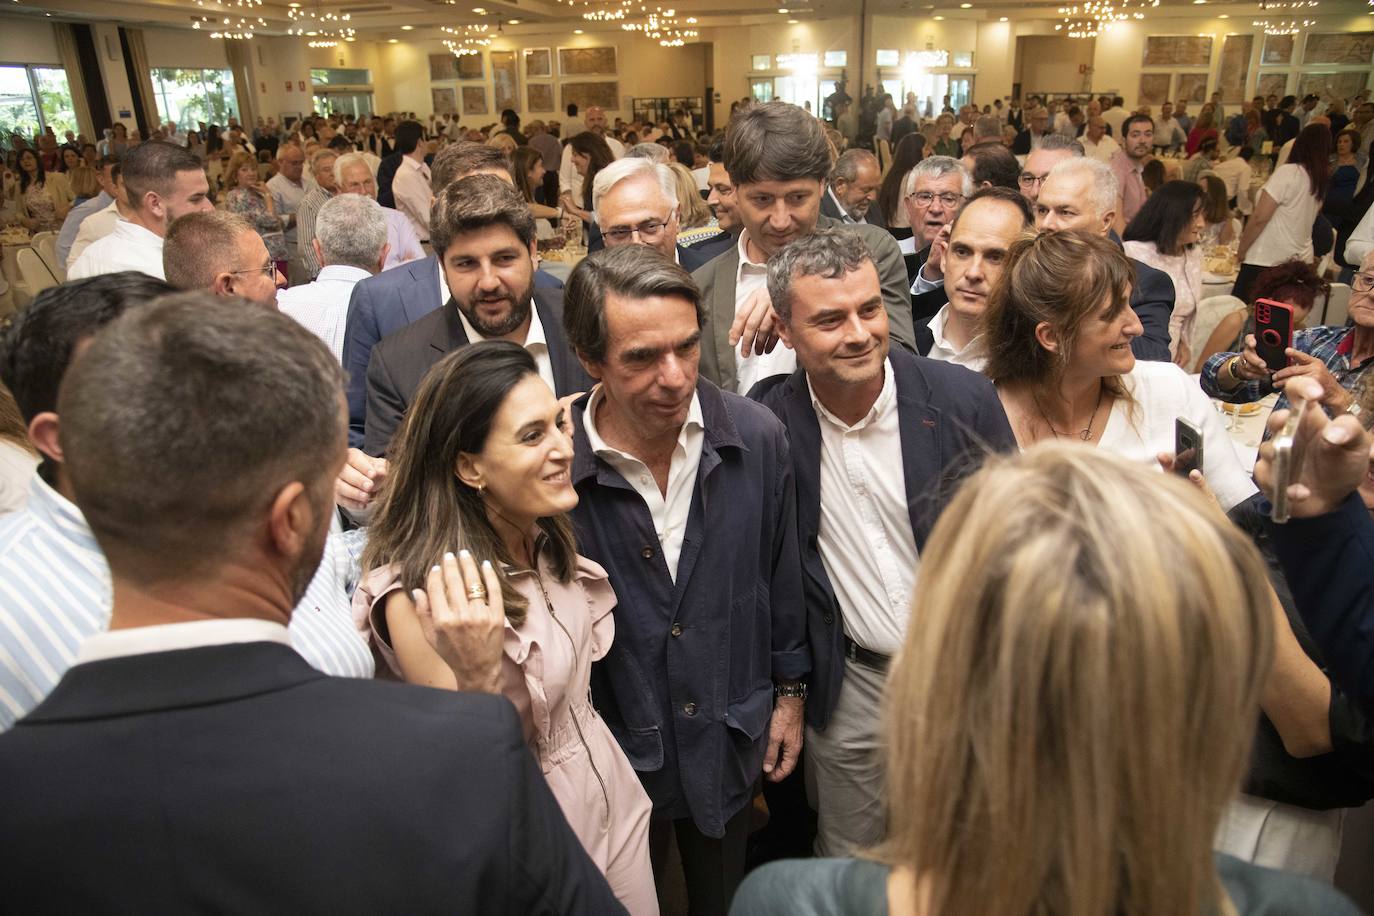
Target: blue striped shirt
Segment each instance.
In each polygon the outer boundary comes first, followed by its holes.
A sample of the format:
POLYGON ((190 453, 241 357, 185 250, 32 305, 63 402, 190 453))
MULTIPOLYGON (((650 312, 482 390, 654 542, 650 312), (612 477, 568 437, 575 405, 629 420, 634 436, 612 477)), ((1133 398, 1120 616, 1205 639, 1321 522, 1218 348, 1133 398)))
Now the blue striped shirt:
MULTIPOLYGON (((75 660, 81 641, 108 628, 111 608, 111 581, 105 558, 79 509, 34 474, 30 483, 27 508, 0 518, 0 730, 4 730, 43 700, 75 660)), ((316 669, 335 676, 372 677, 375 665, 368 647, 351 620, 350 599, 362 533, 330 534, 318 569, 287 627, 293 647, 316 669)))

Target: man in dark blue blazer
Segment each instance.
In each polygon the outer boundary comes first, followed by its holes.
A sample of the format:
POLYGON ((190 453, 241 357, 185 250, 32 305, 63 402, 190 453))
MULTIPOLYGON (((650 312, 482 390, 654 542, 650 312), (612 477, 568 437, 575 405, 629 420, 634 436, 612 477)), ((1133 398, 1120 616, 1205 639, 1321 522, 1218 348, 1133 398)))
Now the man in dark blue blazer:
MULTIPOLYGON (((348 374, 349 438, 351 447, 363 448, 366 407, 366 376, 372 348, 383 338, 440 309, 451 297, 436 255, 401 265, 361 281, 354 286, 347 314, 343 349, 343 364, 348 374)), ((508 163, 496 148, 474 143, 456 143, 444 148, 435 158, 430 172, 437 199, 443 189, 462 178, 477 174, 493 175, 514 186, 508 163)), ((539 269, 534 276, 535 289, 562 290, 562 281, 539 269)))
MULTIPOLYGON (((1120 185, 1109 166, 1094 159, 1074 156, 1055 165, 1041 185, 1035 204, 1036 226, 1043 231, 1075 229, 1110 236, 1120 198, 1120 185)), ((1139 360, 1171 361, 1169 324, 1175 301, 1174 283, 1169 275, 1131 257, 1136 276, 1131 292, 1130 305, 1141 321, 1143 333, 1132 341, 1132 351, 1139 360)))
POLYGON ((376 458, 384 455, 425 373, 448 352, 478 340, 507 339, 530 349, 546 382, 560 397, 585 391, 591 383, 562 337, 562 291, 534 289, 532 281, 536 248, 534 222, 518 193, 501 179, 488 175, 474 175, 450 184, 435 207, 430 233, 437 250, 443 250, 446 285, 452 294, 448 304, 382 339, 370 352, 366 373, 363 450, 376 458))
POLYGON ((991 382, 960 366, 932 361, 890 345, 877 270, 860 238, 847 229, 821 229, 781 250, 769 263, 768 285, 781 339, 797 353, 798 371, 763 381, 751 392, 787 426, 797 490, 797 527, 803 553, 803 580, 812 663, 807 711, 806 763, 808 782, 814 780, 818 814, 817 856, 841 854, 844 849, 868 847, 881 838, 885 822, 879 709, 887 665, 903 641, 912 590, 925 540, 958 479, 973 470, 986 452, 1014 450, 1015 440, 991 382))
MULTIPOLYGON (((50 696, 0 739, 0 855, 23 869, 24 880, 7 881, 4 908, 23 913, 157 913, 502 914, 625 913, 564 818, 523 738, 519 716, 505 698, 321 675, 290 648, 285 625, 318 564, 333 516, 331 482, 345 456, 341 369, 315 335, 277 310, 221 307, 210 293, 189 293, 132 310, 103 329, 64 378, 60 402, 65 474, 109 564, 114 596, 109 630, 89 638, 50 696), (178 422, 131 426, 128 417, 174 417, 178 422), (220 435, 185 436, 186 425, 220 435)), ((446 600, 466 603, 467 588, 446 600)))
POLYGON ((867 149, 849 149, 838 157, 827 180, 827 187, 821 202, 821 211, 823 215, 848 224, 865 223, 882 228, 887 228, 886 217, 876 200, 882 181, 882 173, 876 156, 867 149))

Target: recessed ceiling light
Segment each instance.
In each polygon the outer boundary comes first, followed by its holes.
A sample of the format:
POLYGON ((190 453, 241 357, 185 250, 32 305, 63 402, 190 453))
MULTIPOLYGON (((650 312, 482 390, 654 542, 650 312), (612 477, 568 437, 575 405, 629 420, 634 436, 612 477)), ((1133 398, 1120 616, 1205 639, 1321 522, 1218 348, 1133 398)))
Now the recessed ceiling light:
POLYGON ((414 25, 404 25, 400 28, 405 31, 409 31, 414 29, 414 25))
POLYGON ((790 24, 799 24, 799 20, 797 19, 790 19, 786 21, 790 24))
POLYGON ((779 8, 778 12, 781 14, 787 14, 791 11, 787 8, 779 8))
POLYGON ((1229 14, 1221 14, 1217 17, 1220 19, 1227 19, 1229 18, 1229 14))
POLYGON ((519 19, 510 19, 507 24, 516 25, 520 24, 521 20, 519 19))
POLYGON ((932 18, 936 21, 943 21, 945 17, 941 15, 937 15, 932 18))
POLYGON ((1208 0, 1193 0, 1193 4, 1196 5, 1201 5, 1205 4, 1208 0))
POLYGON ((301 4, 298 2, 292 2, 287 4, 291 8, 300 8, 301 4))
POLYGON ((398 43, 398 39, 394 38, 390 38, 392 39, 388 39, 388 43, 398 43))
POLYGON ((1003 16, 998 18, 1000 22, 1007 22, 1009 17, 1003 16))
POLYGON ((960 6, 961 9, 968 9, 972 8, 973 4, 965 2, 967 3, 961 3, 960 6))
POLYGON ((487 9, 480 7, 471 9, 473 13, 479 15, 487 15, 487 9))
POLYGON ((355 42, 357 38, 353 37, 346 37, 344 40, 347 42, 355 42))
POLYGON ((580 29, 574 29, 573 32, 575 34, 579 34, 579 35, 584 33, 584 30, 580 29))

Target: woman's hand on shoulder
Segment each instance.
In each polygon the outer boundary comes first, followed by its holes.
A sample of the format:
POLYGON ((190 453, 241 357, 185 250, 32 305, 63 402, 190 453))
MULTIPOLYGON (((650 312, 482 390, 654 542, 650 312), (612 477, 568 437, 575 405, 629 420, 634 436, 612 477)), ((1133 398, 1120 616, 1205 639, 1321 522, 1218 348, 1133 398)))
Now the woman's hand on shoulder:
POLYGON ((500 582, 490 562, 484 560, 481 571, 467 550, 456 557, 450 552, 429 572, 425 588, 412 591, 416 618, 428 642, 453 672, 459 690, 492 693, 501 693, 501 663, 505 618, 500 582))

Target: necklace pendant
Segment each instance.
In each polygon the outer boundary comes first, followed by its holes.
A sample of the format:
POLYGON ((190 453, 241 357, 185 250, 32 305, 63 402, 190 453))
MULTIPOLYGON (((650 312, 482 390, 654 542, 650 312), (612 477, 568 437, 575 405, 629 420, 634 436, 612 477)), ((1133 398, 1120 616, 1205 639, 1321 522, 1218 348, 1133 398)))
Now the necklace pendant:
POLYGON ((1082 430, 1079 435, 1081 440, 1088 441, 1092 439, 1092 434, 1091 427, 1082 430))

